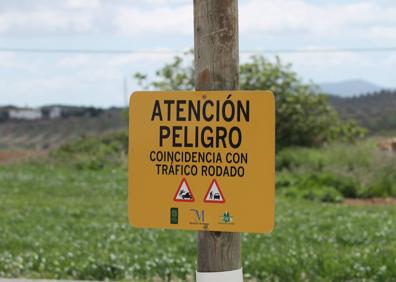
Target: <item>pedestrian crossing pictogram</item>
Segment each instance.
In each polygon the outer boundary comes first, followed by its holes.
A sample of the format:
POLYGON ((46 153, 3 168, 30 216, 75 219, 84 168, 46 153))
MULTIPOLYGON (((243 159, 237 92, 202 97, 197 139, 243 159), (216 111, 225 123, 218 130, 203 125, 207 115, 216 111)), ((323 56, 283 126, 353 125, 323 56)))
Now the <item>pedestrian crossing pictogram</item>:
POLYGON ((224 203, 225 201, 225 200, 224 196, 216 179, 213 179, 205 196, 204 201, 204 202, 211 203, 224 203))

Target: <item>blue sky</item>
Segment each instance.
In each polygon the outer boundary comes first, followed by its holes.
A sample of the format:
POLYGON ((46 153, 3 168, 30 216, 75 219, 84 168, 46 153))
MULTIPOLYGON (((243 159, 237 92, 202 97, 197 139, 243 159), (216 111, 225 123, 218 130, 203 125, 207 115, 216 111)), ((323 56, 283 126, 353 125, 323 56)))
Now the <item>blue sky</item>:
MULTIPOLYGON (((174 56, 169 50, 183 51, 193 47, 193 19, 192 0, 57 0, 18 0, 12 1, 0 0, 0 48, 96 49, 116 49, 147 50, 147 53, 108 55, 76 54, 30 54, 10 52, 0 52, 0 105, 9 104, 36 106, 55 103, 103 106, 121 105, 125 103, 123 81, 127 77, 128 91, 138 90, 137 84, 130 79, 132 73, 139 71, 151 74, 174 56)), ((339 48, 396 47, 396 2, 392 0, 276 0, 239 0, 240 50, 245 50, 339 48)), ((308 53, 279 54, 284 62, 291 62, 295 69, 304 80, 318 83, 360 78, 387 87, 395 87, 396 51, 372 53, 308 53)), ((247 61, 249 54, 241 53, 241 62, 247 61)), ((271 60, 275 54, 266 54, 271 60)))

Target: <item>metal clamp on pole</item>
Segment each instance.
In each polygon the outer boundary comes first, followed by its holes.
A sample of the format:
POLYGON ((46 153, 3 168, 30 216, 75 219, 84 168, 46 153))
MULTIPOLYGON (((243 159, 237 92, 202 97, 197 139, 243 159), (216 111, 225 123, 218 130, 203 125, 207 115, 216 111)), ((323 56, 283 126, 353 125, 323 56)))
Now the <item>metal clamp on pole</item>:
POLYGON ((242 268, 239 269, 231 271, 217 272, 196 272, 196 281, 199 282, 243 282, 243 273, 242 268))

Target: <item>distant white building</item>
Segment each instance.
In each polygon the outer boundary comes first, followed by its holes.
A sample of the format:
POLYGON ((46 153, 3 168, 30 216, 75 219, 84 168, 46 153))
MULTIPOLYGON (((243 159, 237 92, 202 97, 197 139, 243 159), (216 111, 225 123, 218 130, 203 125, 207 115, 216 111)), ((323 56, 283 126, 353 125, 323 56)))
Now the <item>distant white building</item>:
POLYGON ((52 119, 58 118, 62 116, 61 115, 62 111, 60 107, 52 107, 50 108, 49 109, 49 118, 52 119))
POLYGON ((20 108, 16 109, 10 109, 8 112, 10 120, 11 119, 18 119, 33 120, 40 119, 43 117, 42 112, 40 109, 20 108))

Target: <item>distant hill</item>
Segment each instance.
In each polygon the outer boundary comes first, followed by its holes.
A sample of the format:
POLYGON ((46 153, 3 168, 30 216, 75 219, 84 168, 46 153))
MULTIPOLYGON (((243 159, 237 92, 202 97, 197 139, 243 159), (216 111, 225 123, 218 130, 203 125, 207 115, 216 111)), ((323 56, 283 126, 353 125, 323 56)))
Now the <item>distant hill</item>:
POLYGON ((368 129, 370 133, 396 132, 396 91, 391 91, 383 90, 378 92, 354 97, 344 97, 330 96, 330 101, 343 119, 354 119, 362 126, 368 129))
POLYGON ((377 85, 363 80, 348 80, 346 81, 337 82, 323 83, 319 84, 322 91, 328 94, 341 96, 345 97, 349 97, 363 94, 377 92, 383 89, 383 87, 377 85))
MULTIPOLYGON (((109 132, 127 129, 127 119, 124 112, 124 109, 120 108, 101 109, 90 107, 75 107, 59 106, 61 109, 61 116, 57 118, 43 118, 31 120, 25 119, 11 119, 6 116, 1 117, 1 107, 0 110, 0 150, 7 151, 18 150, 44 150, 54 148, 81 136, 88 135, 99 135, 109 132)), ((3 110, 11 107, 2 107, 3 110)), ((20 109, 14 106, 13 109, 20 109)))

